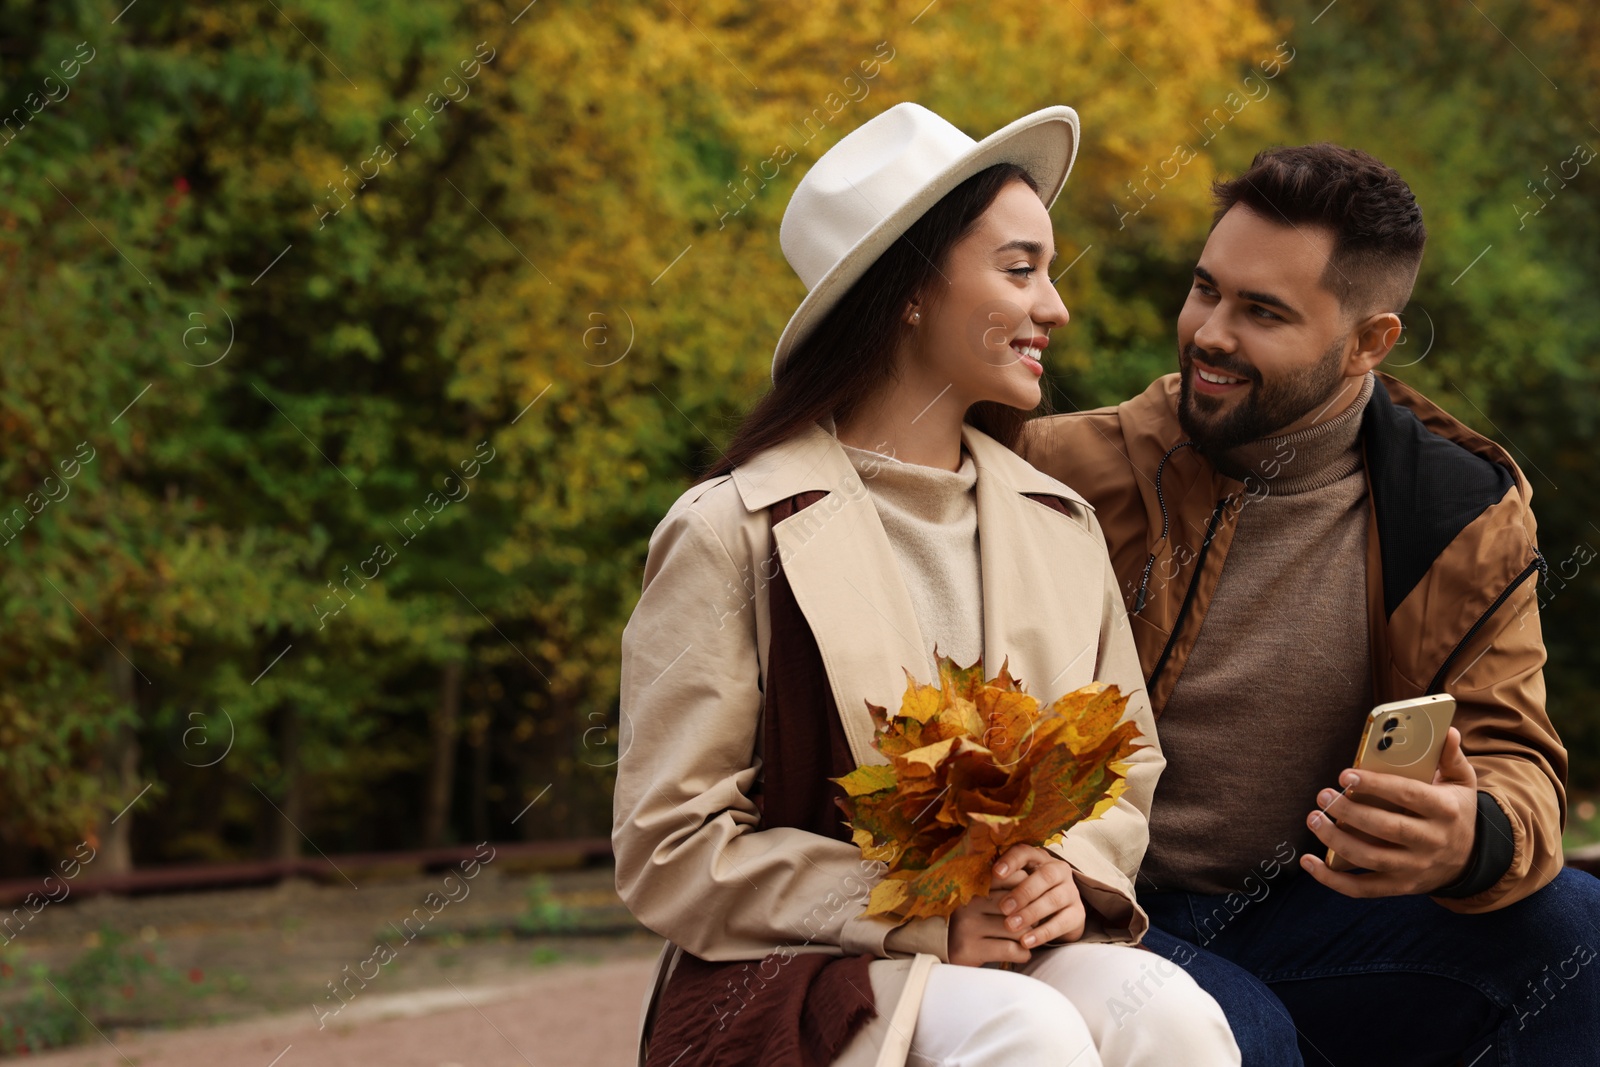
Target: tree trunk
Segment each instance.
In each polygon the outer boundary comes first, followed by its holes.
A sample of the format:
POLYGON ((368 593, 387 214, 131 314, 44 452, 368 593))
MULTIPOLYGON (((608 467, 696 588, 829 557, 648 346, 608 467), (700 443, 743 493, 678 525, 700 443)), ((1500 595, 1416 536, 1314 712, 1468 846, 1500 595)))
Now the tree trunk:
POLYGON ((301 718, 298 711, 292 704, 284 708, 281 717, 280 758, 284 773, 284 791, 282 799, 278 803, 281 813, 275 822, 277 830, 274 854, 278 860, 291 861, 299 859, 302 853, 300 828, 304 825, 304 792, 298 760, 300 744, 301 718))
POLYGON ((425 799, 423 841, 424 847, 436 847, 445 843, 450 820, 451 803, 454 781, 456 746, 460 708, 460 694, 463 666, 458 660, 445 664, 441 680, 439 699, 432 718, 432 760, 425 799))
POLYGON ((473 717, 473 728, 469 736, 469 745, 472 751, 472 777, 470 794, 472 838, 475 843, 488 840, 488 806, 487 791, 489 771, 489 736, 492 724, 490 711, 486 709, 473 717))
MULTIPOLYGON (((98 829, 100 845, 95 861, 97 875, 126 874, 133 869, 131 831, 135 815, 130 806, 142 789, 138 774, 140 752, 136 729, 123 724, 111 730, 102 752, 107 773, 109 793, 118 810, 102 814, 98 829)), ((109 689, 116 704, 137 711, 133 687, 133 665, 114 647, 107 647, 103 657, 104 671, 109 689)))

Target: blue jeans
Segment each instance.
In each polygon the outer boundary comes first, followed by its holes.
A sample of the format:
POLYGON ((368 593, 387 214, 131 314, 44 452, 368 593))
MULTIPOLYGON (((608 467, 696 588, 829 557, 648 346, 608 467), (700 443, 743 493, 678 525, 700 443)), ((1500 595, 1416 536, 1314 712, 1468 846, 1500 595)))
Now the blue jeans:
POLYGON ((1445 1067, 1558 1067, 1600 1064, 1600 879, 1568 868, 1542 890, 1500 910, 1479 915, 1457 915, 1424 896, 1361 899, 1345 898, 1293 867, 1247 899, 1175 892, 1140 895, 1153 924, 1144 944, 1184 967, 1223 1007, 1242 1051, 1244 1067, 1445 1067))

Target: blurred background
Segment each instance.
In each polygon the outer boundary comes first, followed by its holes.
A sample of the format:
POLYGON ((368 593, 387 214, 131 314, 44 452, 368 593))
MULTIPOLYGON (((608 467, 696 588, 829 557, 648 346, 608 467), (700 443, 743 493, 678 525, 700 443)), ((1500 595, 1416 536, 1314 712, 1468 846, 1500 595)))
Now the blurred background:
MULTIPOLYGON (((515 983, 579 958, 638 979, 653 944, 618 912, 604 865, 617 737, 618 641, 638 592, 649 532, 768 385, 772 345, 804 290, 780 254, 777 226, 795 181, 840 136, 899 101, 919 101, 979 138, 1034 108, 1066 102, 1080 111, 1084 144, 1053 216, 1071 316, 1046 371, 1056 411, 1120 401, 1175 365, 1173 324, 1210 219, 1208 186, 1270 144, 1331 140, 1369 151, 1401 171, 1418 195, 1431 239, 1392 371, 1510 450, 1531 480, 1550 577, 1541 590, 1550 712, 1571 752, 1571 845, 1600 839, 1600 565, 1600 485, 1592 449, 1600 405, 1600 29, 1589 5, 1558 0, 1041 2, 400 0, 0 0, 0 902, 25 915, 0 931, 0 1053, 89 1040, 104 1054, 119 1032, 282 1009, 300 1013, 371 952, 374 935, 477 856, 490 878, 384 970, 382 994, 455 984, 476 1013, 467 977, 515 983)), ((637 1003, 630 986, 609 1037, 625 1060, 637 1003)))

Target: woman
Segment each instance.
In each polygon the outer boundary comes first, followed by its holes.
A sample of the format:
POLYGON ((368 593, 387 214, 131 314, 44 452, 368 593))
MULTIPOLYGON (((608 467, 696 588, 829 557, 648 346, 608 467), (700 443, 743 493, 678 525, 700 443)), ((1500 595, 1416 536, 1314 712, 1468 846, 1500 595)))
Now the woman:
POLYGON ((901 103, 840 140, 799 183, 780 227, 784 253, 810 290, 778 342, 771 390, 744 421, 722 462, 677 501, 652 535, 641 599, 623 635, 622 740, 613 825, 619 891, 636 916, 669 941, 646 1010, 640 1059, 651 1064, 981 1064, 1173 1064, 1238 1064, 1238 1052, 1217 1004, 1174 965, 1134 946, 1148 926, 1131 882, 1147 842, 1147 808, 1163 761, 1116 583, 1093 511, 1076 493, 1026 464, 1011 449, 1027 413, 1041 403, 1041 361, 1050 331, 1069 318, 1047 275, 1054 244, 1048 212, 1076 154, 1077 116, 1069 107, 1045 108, 977 143, 928 109, 901 103), (864 861, 843 824, 829 778, 884 758, 874 750, 868 704, 897 709, 909 672, 922 683, 934 679, 936 653, 996 674, 1002 662, 1043 703, 1095 680, 1118 684, 1148 743, 1129 763, 1126 794, 1101 819, 1076 826, 1051 850, 1019 846, 999 858, 991 893, 944 917, 896 923, 862 914, 883 865, 864 861))

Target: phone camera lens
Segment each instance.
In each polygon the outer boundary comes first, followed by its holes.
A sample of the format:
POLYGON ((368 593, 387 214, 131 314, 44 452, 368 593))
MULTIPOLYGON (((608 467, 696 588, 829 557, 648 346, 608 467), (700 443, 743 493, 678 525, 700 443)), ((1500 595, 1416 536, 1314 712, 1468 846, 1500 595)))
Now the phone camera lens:
POLYGON ((1382 728, 1385 733, 1387 733, 1399 727, 1399 718, 1389 718, 1384 724, 1382 728))
POLYGON ((1394 741, 1393 737, 1387 735, 1379 740, 1376 747, 1380 751, 1386 751, 1393 745, 1394 741))

